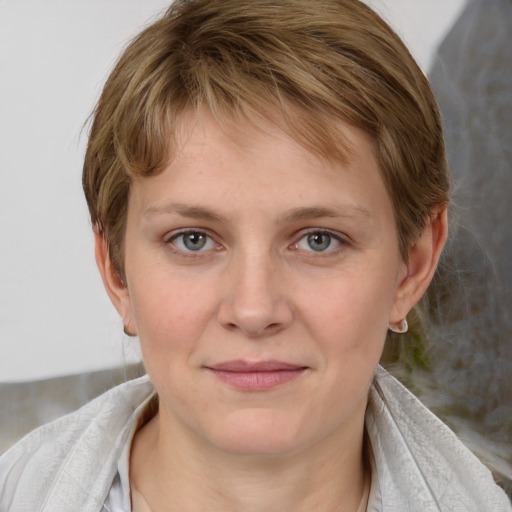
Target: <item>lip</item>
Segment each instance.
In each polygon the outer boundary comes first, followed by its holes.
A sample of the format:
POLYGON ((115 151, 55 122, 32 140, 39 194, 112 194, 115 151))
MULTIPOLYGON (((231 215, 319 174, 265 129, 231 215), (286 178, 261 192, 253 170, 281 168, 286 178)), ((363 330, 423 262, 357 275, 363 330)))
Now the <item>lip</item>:
POLYGON ((278 387, 299 377, 307 370, 307 367, 281 361, 274 360, 260 361, 255 362, 240 360, 228 361, 205 367, 208 370, 217 378, 223 382, 235 388, 245 391, 263 391, 272 389, 278 387))

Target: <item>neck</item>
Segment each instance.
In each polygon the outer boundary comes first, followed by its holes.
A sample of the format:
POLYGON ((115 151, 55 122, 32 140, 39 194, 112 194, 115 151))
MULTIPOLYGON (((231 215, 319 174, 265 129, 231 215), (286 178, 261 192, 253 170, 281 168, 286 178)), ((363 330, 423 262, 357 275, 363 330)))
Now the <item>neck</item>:
POLYGON ((176 431, 170 435, 164 418, 159 414, 138 432, 133 442, 130 466, 131 485, 142 495, 152 511, 204 510, 229 512, 243 510, 247 512, 282 510, 328 512, 356 512, 362 495, 365 478, 363 459, 362 423, 359 436, 348 438, 322 440, 306 451, 279 457, 263 457, 232 455, 206 446, 196 446, 189 442, 177 442, 176 431))

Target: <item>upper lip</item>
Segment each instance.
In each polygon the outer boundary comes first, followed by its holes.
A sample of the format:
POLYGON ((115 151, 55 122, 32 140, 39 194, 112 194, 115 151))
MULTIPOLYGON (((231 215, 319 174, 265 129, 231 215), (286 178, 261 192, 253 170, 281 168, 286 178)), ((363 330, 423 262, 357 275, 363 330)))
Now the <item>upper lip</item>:
POLYGON ((305 366, 276 360, 254 361, 235 360, 223 362, 209 366, 207 368, 218 371, 237 372, 267 372, 288 370, 289 371, 305 369, 305 366))

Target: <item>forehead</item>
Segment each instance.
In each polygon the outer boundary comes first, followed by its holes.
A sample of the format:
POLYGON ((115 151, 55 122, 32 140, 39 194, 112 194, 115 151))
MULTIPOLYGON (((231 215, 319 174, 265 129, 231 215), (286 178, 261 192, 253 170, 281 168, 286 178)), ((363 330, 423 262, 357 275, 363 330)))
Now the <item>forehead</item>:
POLYGON ((376 160, 373 144, 363 132, 342 123, 337 127, 346 147, 344 161, 326 159, 312 152, 290 136, 284 129, 273 123, 231 123, 223 126, 209 113, 185 117, 177 136, 172 157, 161 174, 148 178, 137 178, 132 186, 131 202, 141 214, 152 215, 170 210, 194 212, 200 217, 200 211, 218 212, 222 217, 236 217, 248 212, 265 214, 271 211, 281 218, 299 218, 289 213, 300 210, 316 211, 325 210, 352 210, 353 214, 370 217, 377 204, 384 204, 388 207, 390 203, 376 160))
POLYGON ((336 168, 350 165, 363 156, 376 162, 377 156, 375 140, 359 128, 334 117, 323 119, 323 123, 313 124, 305 112, 284 113, 280 108, 266 110, 260 113, 250 112, 230 112, 225 114, 213 113, 207 108, 200 107, 196 110, 188 108, 180 115, 171 132, 167 167, 175 167, 187 160, 199 156, 206 150, 218 153, 228 151, 236 155, 244 155, 251 154, 256 157, 271 152, 276 156, 293 153, 295 157, 318 167, 329 167, 336 168))

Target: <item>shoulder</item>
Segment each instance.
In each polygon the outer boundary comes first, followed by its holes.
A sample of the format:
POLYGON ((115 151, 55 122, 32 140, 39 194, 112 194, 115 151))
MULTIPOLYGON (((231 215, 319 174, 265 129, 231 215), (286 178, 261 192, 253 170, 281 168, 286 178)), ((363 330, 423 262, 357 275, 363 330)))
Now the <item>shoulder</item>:
POLYGON ((366 424, 375 462, 376 475, 381 489, 383 510, 413 510, 432 511, 445 510, 471 512, 508 512, 512 510, 510 503, 504 492, 494 481, 490 472, 462 443, 457 436, 391 375, 379 367, 370 395, 366 424))
POLYGON ((94 504, 95 500, 102 500, 117 470, 117 461, 144 404, 154 393, 150 380, 146 376, 115 387, 78 410, 31 432, 0 457, 0 510, 18 511, 49 510, 78 510, 85 503, 94 504))

